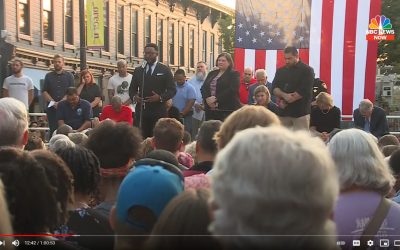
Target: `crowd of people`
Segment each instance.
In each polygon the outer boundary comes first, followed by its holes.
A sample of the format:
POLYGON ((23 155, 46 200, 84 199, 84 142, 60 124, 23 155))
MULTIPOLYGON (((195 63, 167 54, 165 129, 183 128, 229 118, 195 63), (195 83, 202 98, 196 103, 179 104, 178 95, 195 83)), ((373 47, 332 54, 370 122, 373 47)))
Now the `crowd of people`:
MULTIPOLYGON (((327 91, 315 91, 313 69, 300 61, 296 49, 290 46, 284 50, 286 65, 278 70, 273 82, 269 82, 264 69, 253 70, 246 67, 243 80, 235 69, 232 57, 226 52, 217 57, 217 68, 208 72, 206 63, 198 62, 195 76, 186 81, 186 72, 180 69, 172 73, 168 67, 157 61, 158 49, 154 43, 145 47, 145 62, 131 74, 127 72, 127 62, 118 61, 118 73, 110 78, 108 89, 110 104, 104 105, 104 100, 90 70, 82 70, 79 84, 75 88, 72 75, 63 69, 64 59, 58 55, 54 57, 54 71, 46 75, 43 95, 47 102, 47 113, 51 139, 45 144, 39 135, 30 133, 28 111, 30 84, 26 84, 26 96, 21 100, 13 94, 13 79, 8 79, 6 95, 0 102, 0 241, 20 240, 20 247, 27 247, 29 241, 37 240, 62 249, 336 249, 352 249, 354 240, 359 240, 362 247, 379 246, 379 239, 395 240, 400 233, 400 177, 400 143, 397 137, 389 134, 385 114, 369 100, 363 100, 354 112, 354 129, 340 129, 341 113, 327 91)), ((22 77, 22 61, 16 60, 13 64, 14 78, 22 77)))

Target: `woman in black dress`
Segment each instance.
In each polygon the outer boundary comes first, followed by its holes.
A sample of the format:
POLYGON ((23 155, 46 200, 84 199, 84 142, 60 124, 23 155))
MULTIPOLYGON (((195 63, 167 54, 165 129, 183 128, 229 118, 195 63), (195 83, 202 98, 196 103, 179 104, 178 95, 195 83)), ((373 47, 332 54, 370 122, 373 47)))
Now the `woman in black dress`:
POLYGON ((219 120, 223 121, 229 114, 241 107, 239 95, 240 77, 239 72, 235 71, 232 58, 230 54, 224 52, 219 55, 217 59, 217 65, 218 69, 214 70, 209 73, 202 86, 201 91, 205 106, 205 120, 219 120))
POLYGON ((333 104, 333 99, 331 95, 324 92, 320 92, 316 97, 316 102, 317 106, 313 107, 311 112, 310 123, 310 130, 320 137, 325 141, 327 141, 329 137, 329 133, 335 128, 340 128, 341 114, 340 109, 333 104))
POLYGON ((80 84, 77 89, 80 97, 81 98, 91 103, 91 105, 93 112, 93 117, 99 117, 99 115, 101 111, 102 102, 101 97, 101 92, 100 88, 96 83, 94 80, 93 74, 88 70, 82 70, 80 74, 80 84))

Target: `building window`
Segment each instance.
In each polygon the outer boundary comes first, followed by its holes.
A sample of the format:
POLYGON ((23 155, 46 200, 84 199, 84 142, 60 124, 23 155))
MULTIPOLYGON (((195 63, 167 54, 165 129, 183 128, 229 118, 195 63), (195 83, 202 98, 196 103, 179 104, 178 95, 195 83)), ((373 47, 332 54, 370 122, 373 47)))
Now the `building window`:
POLYGON ((185 57, 184 40, 184 27, 182 26, 180 30, 179 45, 179 62, 180 66, 184 66, 185 64, 185 57))
POLYGON ((30 17, 29 0, 20 0, 19 3, 19 31, 21 34, 30 35, 30 17))
POLYGON ((175 24, 171 23, 169 25, 169 42, 168 40, 169 46, 169 62, 170 64, 174 64, 175 59, 174 56, 174 33, 175 33, 174 29, 174 25, 175 24))
POLYGON ((138 57, 138 12, 137 10, 133 10, 132 13, 132 38, 131 36, 132 42, 131 40, 132 48, 132 56, 137 57, 138 57))
POLYGON ((145 44, 147 44, 151 43, 151 17, 150 15, 146 15, 145 18, 145 44))
POLYGON ((216 35, 212 34, 210 36, 210 67, 213 68, 215 64, 214 57, 215 40, 215 36, 216 35))
POLYGON ((205 62, 207 62, 207 32, 205 31, 203 31, 202 47, 202 60, 205 62))
POLYGON ((104 49, 105 51, 109 51, 109 4, 108 0, 105 0, 104 3, 104 49))
POLYGON ((65 26, 65 30, 64 28, 65 34, 65 42, 69 44, 73 44, 73 23, 72 12, 73 8, 72 3, 73 5, 72 0, 65 0, 64 5, 65 26))
POLYGON ((194 68, 194 63, 195 65, 194 58, 194 38, 195 32, 193 28, 190 32, 189 37, 189 47, 190 67, 193 68, 194 68))
POLYGON ((53 25, 52 0, 43 0, 43 23, 42 21, 43 29, 43 37, 45 40, 49 40, 51 41, 54 39, 53 34, 53 25))
POLYGON ((117 18, 118 22, 117 23, 117 30, 118 48, 118 53, 120 54, 124 54, 124 44, 123 27, 124 11, 122 5, 118 5, 117 10, 117 18))
POLYGON ((158 19, 157 22, 157 43, 159 50, 159 54, 158 58, 160 62, 163 62, 163 19, 158 19))

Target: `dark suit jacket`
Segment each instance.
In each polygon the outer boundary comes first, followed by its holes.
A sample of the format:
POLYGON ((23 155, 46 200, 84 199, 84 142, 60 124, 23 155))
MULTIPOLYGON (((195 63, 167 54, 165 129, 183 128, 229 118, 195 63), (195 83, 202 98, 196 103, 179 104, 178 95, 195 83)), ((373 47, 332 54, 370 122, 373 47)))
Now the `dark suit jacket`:
MULTIPOLYGON (((143 97, 148 97, 153 95, 152 92, 153 91, 161 96, 163 102, 146 103, 143 115, 155 117, 156 116, 162 117, 166 117, 167 112, 166 110, 165 101, 172 98, 176 93, 176 86, 174 82, 172 73, 170 69, 165 65, 159 62, 158 61, 151 76, 152 77, 146 79, 145 81, 143 93, 143 97)), ((142 90, 141 90, 143 79, 143 74, 145 69, 140 66, 135 68, 129 90, 129 93, 131 100, 137 93, 140 97, 142 90)), ((136 105, 136 112, 140 112, 140 105, 136 105)))
MULTIPOLYGON (((374 106, 370 120, 370 130, 371 134, 372 134, 378 138, 379 138, 384 135, 389 133, 389 130, 386 116, 385 112, 382 108, 374 106)), ((354 126, 364 130, 365 121, 365 117, 362 116, 358 108, 353 112, 354 126)))
MULTIPOLYGON (((226 111, 233 111, 238 109, 241 107, 239 94, 240 80, 240 76, 239 72, 232 70, 226 70, 220 77, 217 81, 216 90, 216 96, 218 104, 218 109, 226 111)), ((205 99, 211 96, 210 82, 219 74, 219 70, 215 70, 210 72, 205 80, 201 89, 202 96, 203 98, 206 111, 210 109, 206 102, 205 99)))

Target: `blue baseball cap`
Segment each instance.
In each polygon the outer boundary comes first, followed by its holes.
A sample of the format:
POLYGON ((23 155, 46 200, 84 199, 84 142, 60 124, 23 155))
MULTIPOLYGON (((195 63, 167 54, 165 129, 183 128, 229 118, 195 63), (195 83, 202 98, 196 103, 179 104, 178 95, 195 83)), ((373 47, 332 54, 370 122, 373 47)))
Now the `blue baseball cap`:
POLYGON ((158 218, 163 210, 169 202, 173 198, 183 191, 184 187, 183 181, 178 175, 167 170, 160 166, 141 165, 133 169, 124 179, 120 186, 118 193, 116 205, 116 214, 119 221, 123 222, 127 222, 132 225, 138 224, 133 221, 133 222, 128 219, 128 213, 129 209, 135 206, 141 206, 150 209, 154 214, 158 218))

